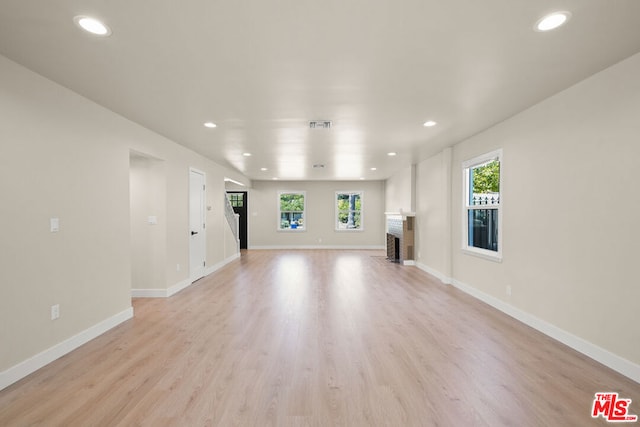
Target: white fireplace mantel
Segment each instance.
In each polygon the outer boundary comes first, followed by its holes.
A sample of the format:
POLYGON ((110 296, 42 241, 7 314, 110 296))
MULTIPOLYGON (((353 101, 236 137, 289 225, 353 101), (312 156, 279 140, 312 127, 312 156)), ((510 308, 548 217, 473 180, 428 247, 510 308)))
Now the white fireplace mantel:
POLYGON ((408 212, 400 210, 401 211, 395 212, 385 212, 386 217, 390 219, 400 219, 404 220, 408 217, 415 217, 417 213, 413 212, 408 212))

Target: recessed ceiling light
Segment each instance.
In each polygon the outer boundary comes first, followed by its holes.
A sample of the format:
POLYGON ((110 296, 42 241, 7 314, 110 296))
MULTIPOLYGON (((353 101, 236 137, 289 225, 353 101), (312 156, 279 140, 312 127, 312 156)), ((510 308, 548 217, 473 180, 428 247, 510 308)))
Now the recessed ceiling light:
POLYGON ((263 167, 259 170, 263 171, 267 171, 269 169, 265 167, 263 167))
POLYGON ((365 180, 365 178, 363 177, 358 178, 361 180, 365 180))
POLYGON ((375 167, 371 167, 370 169, 371 171, 375 171, 378 169, 375 167))
POLYGON ((536 24, 534 28, 536 31, 543 32, 552 30, 561 26, 567 22, 571 16, 571 13, 566 11, 560 11, 547 15, 536 22, 536 24))
POLYGON ((211 122, 205 122, 204 125, 205 127, 210 128, 215 128, 218 126, 215 123, 211 122))
POLYGON ((252 154, 248 152, 244 152, 242 155, 246 157, 248 157, 252 155, 252 154))
POLYGON ((111 35, 111 31, 109 27, 97 19, 85 16, 74 16, 74 21, 79 27, 88 32, 95 35, 105 37, 111 35))
POLYGON ((273 177, 272 180, 278 180, 278 178, 277 177, 273 177))
POLYGON ((395 156, 398 154, 395 152, 390 152, 386 154, 389 156, 395 156))
POLYGON ((424 123, 423 122, 423 126, 428 127, 432 127, 436 125, 438 123, 432 120, 429 120, 424 123))

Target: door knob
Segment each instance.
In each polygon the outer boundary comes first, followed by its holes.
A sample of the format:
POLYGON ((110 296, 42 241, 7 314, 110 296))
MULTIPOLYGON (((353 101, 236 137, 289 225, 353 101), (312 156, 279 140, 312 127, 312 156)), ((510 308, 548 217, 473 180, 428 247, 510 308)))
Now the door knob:
POLYGON ((191 231, 191 236, 196 235, 194 234, 198 234, 199 233, 195 231, 191 231))

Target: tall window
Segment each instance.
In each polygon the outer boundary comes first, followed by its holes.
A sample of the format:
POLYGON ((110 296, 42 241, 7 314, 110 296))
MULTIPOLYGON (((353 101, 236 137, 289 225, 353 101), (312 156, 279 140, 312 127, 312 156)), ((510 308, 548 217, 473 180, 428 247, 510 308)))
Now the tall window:
POLYGON ((359 191, 357 192, 336 192, 336 230, 362 230, 363 228, 362 203, 363 193, 359 191))
POLYGON ((501 261, 502 254, 501 207, 501 168, 502 150, 496 150, 463 163, 463 177, 465 188, 464 199, 463 228, 463 249, 469 252, 501 261))
POLYGON ((279 209, 279 230, 305 230, 305 192, 280 192, 278 197, 279 209))

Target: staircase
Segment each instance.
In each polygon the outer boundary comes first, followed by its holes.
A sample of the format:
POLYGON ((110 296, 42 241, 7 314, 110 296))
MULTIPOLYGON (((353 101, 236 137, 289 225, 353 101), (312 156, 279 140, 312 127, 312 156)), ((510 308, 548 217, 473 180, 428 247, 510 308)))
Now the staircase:
POLYGON ((237 243, 238 253, 240 252, 239 224, 239 215, 234 212, 233 208, 226 192, 224 192, 224 196, 225 200, 224 204, 225 208, 225 217, 235 239, 237 243))

